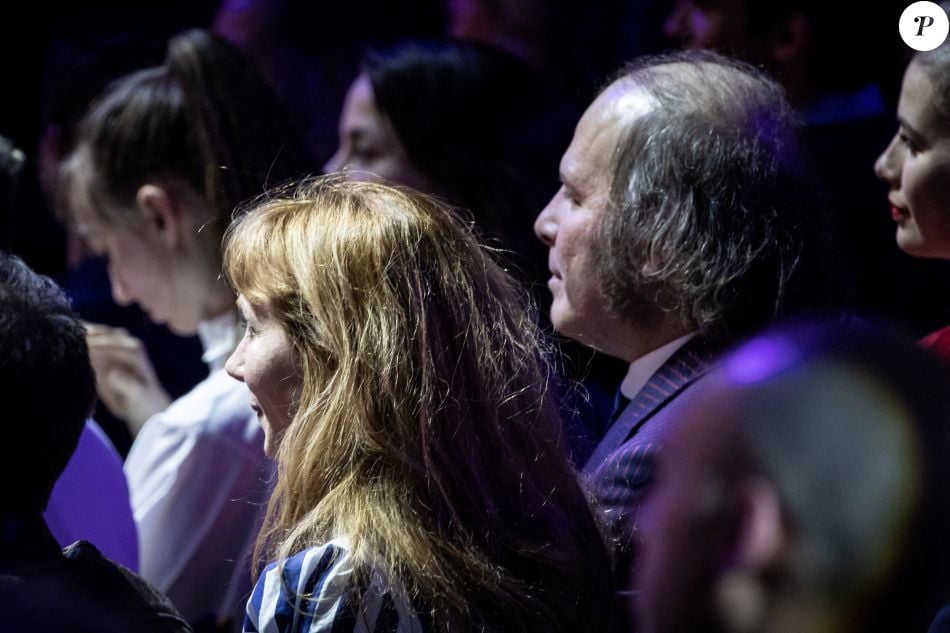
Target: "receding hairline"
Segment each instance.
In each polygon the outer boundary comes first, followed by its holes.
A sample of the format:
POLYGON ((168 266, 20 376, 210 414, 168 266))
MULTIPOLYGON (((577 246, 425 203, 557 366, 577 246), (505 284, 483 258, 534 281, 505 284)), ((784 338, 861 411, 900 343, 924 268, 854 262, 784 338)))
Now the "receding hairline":
POLYGON ((744 61, 706 50, 688 50, 639 57, 625 65, 614 77, 605 90, 618 82, 632 82, 662 106, 661 111, 673 105, 678 113, 700 112, 709 114, 709 119, 714 120, 728 114, 732 101, 742 95, 764 95, 775 87, 783 94, 782 89, 760 69, 744 61))
POLYGON ((644 83, 654 82, 663 77, 678 79, 683 76, 691 75, 701 77, 708 72, 717 72, 724 75, 734 75, 755 76, 759 71, 753 66, 743 61, 708 50, 691 49, 687 50, 640 56, 625 64, 605 82, 604 89, 615 82, 627 79, 644 83))

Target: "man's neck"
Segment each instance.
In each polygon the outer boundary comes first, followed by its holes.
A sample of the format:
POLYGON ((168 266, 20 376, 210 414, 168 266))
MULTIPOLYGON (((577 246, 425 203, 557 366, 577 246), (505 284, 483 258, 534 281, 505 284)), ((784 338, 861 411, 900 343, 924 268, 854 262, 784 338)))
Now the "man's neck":
POLYGON ((625 341, 622 341, 613 355, 627 362, 632 363, 671 342, 692 332, 679 318, 668 315, 664 315, 647 326, 632 326, 629 330, 625 341))

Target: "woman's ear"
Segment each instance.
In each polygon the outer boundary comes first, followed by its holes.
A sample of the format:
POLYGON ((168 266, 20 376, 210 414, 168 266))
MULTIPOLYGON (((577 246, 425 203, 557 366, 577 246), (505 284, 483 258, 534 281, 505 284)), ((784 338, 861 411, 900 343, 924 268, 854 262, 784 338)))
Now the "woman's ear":
POLYGON ((182 225, 182 209, 179 201, 170 189, 162 186, 148 183, 141 186, 136 193, 136 203, 141 213, 147 229, 155 234, 163 244, 170 248, 177 246, 181 238, 180 233, 182 225))

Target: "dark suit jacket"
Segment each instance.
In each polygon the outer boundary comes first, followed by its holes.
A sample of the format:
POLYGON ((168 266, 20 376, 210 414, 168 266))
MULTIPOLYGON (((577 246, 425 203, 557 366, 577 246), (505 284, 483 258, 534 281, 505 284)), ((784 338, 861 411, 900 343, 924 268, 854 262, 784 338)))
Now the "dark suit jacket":
POLYGON ((654 374, 612 423, 584 468, 589 487, 597 505, 606 519, 614 550, 619 587, 626 587, 633 555, 633 534, 640 502, 653 480, 655 457, 662 444, 669 425, 702 391, 700 378, 711 369, 713 353, 702 340, 695 337, 674 353, 654 374))
POLYGON ((49 531, 40 513, 0 511, 0 631, 7 632, 134 633, 191 633, 192 629, 179 615, 167 598, 134 573, 102 556, 95 547, 82 540, 62 550, 49 531))

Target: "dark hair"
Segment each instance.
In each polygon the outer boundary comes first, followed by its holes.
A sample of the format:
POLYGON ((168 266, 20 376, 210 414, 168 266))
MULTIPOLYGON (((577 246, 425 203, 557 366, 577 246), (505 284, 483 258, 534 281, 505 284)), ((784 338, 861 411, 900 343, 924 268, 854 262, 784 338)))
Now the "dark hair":
MULTIPOLYGON (((647 94, 655 106, 634 122, 619 147, 608 207, 597 243, 598 267, 611 308, 621 317, 636 319, 646 305, 678 315, 689 329, 699 331, 708 341, 723 342, 758 328, 783 311, 793 275, 809 250, 819 251, 825 237, 820 206, 814 198, 813 174, 803 161, 797 137, 798 124, 778 85, 752 66, 706 51, 692 51, 642 59, 625 70, 622 80, 647 94)), ((795 308, 806 309, 813 293, 817 304, 823 303, 822 282, 809 277, 795 296, 795 308)))
POLYGON ((234 208, 244 200, 261 193, 268 186, 308 173, 313 165, 300 135, 294 130, 287 114, 254 66, 235 46, 204 30, 190 30, 170 40, 165 64, 131 74, 113 83, 93 105, 80 124, 76 146, 90 164, 74 165, 73 169, 89 169, 98 203, 113 221, 123 221, 121 208, 129 208, 140 186, 151 180, 166 185, 187 184, 205 200, 214 233, 221 235, 234 208))
POLYGON ((0 458, 0 476, 7 483, 0 494, 0 508, 7 510, 37 510, 45 507, 53 485, 65 467, 75 449, 84 424, 95 402, 95 377, 89 360, 84 330, 64 294, 51 279, 33 272, 18 257, 0 252, 0 396, 4 404, 5 425, 3 446, 7 447, 0 458))
POLYGON ((948 368, 906 338, 894 334, 891 328, 854 324, 807 321, 784 325, 750 341, 725 358, 721 373, 737 395, 736 420, 740 437, 734 453, 722 456, 730 471, 742 453, 747 455, 751 465, 775 483, 790 521, 807 553, 788 557, 793 581, 852 611, 848 630, 872 631, 925 630, 938 609, 950 596, 950 542, 945 538, 950 527, 950 393, 948 368))
POLYGON ((540 249, 531 230, 534 216, 555 183, 546 179, 556 172, 557 154, 570 138, 570 126, 561 124, 557 110, 546 111, 555 95, 529 66, 508 54, 477 42, 448 41, 406 41, 388 49, 371 51, 364 56, 362 69, 370 81, 378 108, 388 119, 412 162, 435 182, 439 195, 472 212, 479 230, 513 251, 534 256, 540 249))

